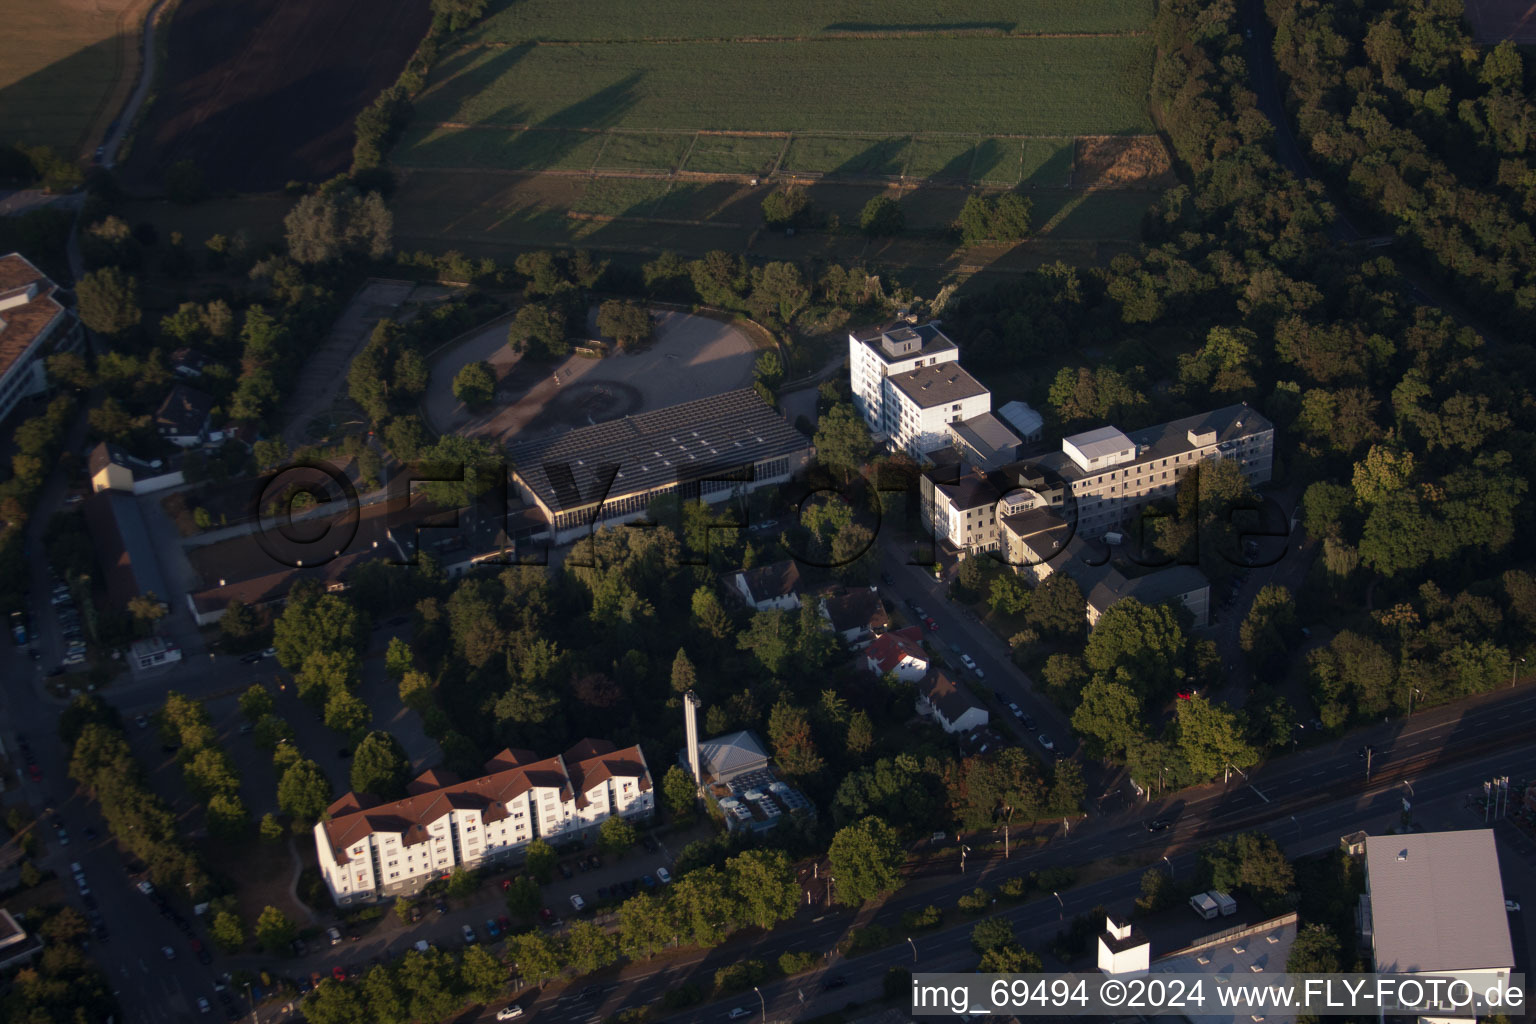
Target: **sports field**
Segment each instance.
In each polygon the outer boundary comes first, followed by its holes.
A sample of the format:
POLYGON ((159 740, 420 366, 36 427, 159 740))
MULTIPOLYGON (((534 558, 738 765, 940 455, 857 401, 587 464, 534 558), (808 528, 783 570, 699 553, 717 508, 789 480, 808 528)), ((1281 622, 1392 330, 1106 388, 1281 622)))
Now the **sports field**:
POLYGON ((151 0, 0 0, 0 95, 0 142, 51 146, 68 158, 88 157, 126 97, 137 69, 137 53, 140 24, 151 0))

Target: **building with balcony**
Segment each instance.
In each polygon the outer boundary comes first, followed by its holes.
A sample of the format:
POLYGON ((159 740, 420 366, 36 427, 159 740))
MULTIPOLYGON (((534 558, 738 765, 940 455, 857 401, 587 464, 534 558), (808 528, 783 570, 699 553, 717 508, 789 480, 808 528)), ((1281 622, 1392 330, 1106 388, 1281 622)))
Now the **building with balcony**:
POLYGON ((603 821, 614 815, 637 821, 649 820, 654 810, 654 786, 639 746, 619 750, 605 740, 585 739, 561 755, 542 759, 528 751, 506 749, 485 764, 486 774, 465 782, 443 769, 426 772, 410 783, 407 798, 387 803, 349 791, 328 808, 326 817, 313 830, 320 870, 337 905, 344 905, 416 893, 429 881, 461 867, 467 869, 515 861, 535 838, 554 843, 591 837, 603 821))

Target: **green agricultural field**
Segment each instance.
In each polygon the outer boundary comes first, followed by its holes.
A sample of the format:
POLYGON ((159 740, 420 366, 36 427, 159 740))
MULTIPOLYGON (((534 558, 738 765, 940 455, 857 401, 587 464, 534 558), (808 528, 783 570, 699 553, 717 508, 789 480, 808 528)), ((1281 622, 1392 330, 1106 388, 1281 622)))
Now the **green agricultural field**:
MULTIPOLYGON (((896 136, 912 132, 999 135, 1135 134, 1151 130, 1146 107, 1152 52, 1148 37, 821 39, 815 42, 606 44, 466 49, 444 60, 416 104, 417 121, 591 129, 852 132, 896 136)), ((408 146, 401 148, 402 162, 413 162, 408 146)))
POLYGON ((757 38, 926 31, 986 31, 1016 33, 1098 33, 1140 31, 1150 27, 1153 0, 930 0, 738 0, 728 3, 701 3, 696 0, 581 0, 499 0, 485 21, 470 34, 471 42, 508 43, 530 40, 616 40, 757 38))
POLYGON ((679 167, 693 139, 693 133, 608 133, 606 144, 594 163, 597 169, 649 169, 666 171, 679 167))
POLYGON ((830 173, 851 176, 900 175, 905 162, 909 139, 806 135, 797 135, 789 143, 781 169, 788 172, 830 173))
POLYGON ((715 134, 699 134, 686 163, 686 170, 703 173, 763 175, 773 168, 788 140, 780 137, 719 135, 715 134))

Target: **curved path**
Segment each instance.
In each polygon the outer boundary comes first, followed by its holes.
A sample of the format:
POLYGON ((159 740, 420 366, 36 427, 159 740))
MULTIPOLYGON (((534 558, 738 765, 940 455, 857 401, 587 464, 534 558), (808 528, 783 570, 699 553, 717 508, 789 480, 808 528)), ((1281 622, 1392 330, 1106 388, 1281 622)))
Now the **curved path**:
POLYGON ((153 83, 155 73, 157 20, 166 0, 157 0, 145 16, 143 39, 141 43, 141 63, 139 79, 122 111, 114 122, 102 144, 103 154, 101 164, 109 169, 115 166, 117 153, 148 95, 153 83))

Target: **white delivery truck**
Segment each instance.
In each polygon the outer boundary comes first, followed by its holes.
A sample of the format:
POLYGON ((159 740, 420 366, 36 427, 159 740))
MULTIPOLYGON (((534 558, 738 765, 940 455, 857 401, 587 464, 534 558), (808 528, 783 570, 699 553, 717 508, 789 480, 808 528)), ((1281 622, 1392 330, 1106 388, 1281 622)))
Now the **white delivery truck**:
POLYGON ((1219 909, 1215 900, 1211 898, 1210 893, 1199 893, 1189 898, 1189 905, 1204 919, 1213 919, 1219 916, 1219 909))
POLYGON ((1213 890, 1209 894, 1215 901, 1219 909, 1221 916, 1231 916, 1235 914, 1237 907, 1235 899, 1226 893, 1213 890))

